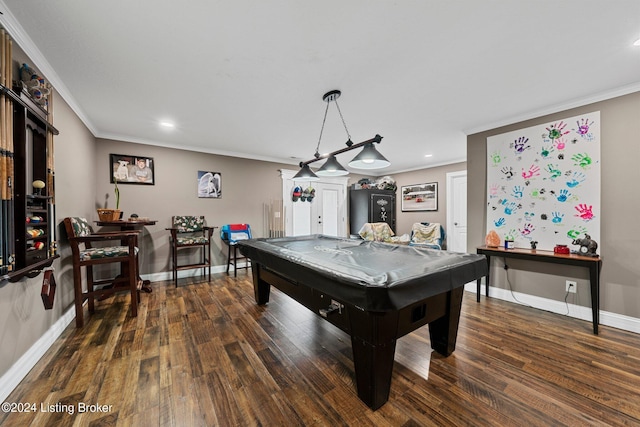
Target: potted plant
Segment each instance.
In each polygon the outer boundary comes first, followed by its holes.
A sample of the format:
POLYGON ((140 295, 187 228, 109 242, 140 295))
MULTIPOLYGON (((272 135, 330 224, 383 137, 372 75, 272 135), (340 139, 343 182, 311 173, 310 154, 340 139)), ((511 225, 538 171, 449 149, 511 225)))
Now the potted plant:
POLYGON ((106 208, 102 209, 97 209, 97 211, 100 221, 115 221, 120 219, 121 213, 119 208, 120 198, 120 194, 119 189, 117 184, 118 180, 116 178, 114 181, 115 186, 114 191, 116 202, 115 209, 110 209, 106 208))
POLYGON ((118 179, 114 180, 115 185, 114 192, 116 199, 116 210, 118 210, 119 211, 120 195, 119 189, 117 185, 118 179))

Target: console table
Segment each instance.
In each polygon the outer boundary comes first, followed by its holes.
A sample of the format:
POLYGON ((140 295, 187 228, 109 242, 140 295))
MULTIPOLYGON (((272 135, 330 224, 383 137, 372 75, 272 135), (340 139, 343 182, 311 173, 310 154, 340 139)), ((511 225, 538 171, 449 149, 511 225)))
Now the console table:
MULTIPOLYGON (((487 298, 489 295, 490 273, 490 261, 492 256, 542 262, 561 264, 584 267, 589 269, 590 284, 592 307, 593 330, 594 334, 598 334, 599 316, 599 290, 600 286, 599 279, 602 262, 601 258, 572 254, 557 254, 552 251, 544 250, 536 250, 520 248, 509 249, 505 249, 501 247, 492 247, 482 246, 477 248, 477 253, 485 255, 489 269, 486 278, 485 290, 487 298)), ((481 286, 481 280, 477 279, 477 301, 480 302, 481 286)))

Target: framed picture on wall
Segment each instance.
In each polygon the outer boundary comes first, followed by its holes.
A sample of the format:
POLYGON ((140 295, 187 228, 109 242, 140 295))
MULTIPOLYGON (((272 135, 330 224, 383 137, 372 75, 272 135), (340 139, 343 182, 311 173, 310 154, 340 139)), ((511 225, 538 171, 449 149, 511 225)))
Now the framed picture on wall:
POLYGON ((110 154, 110 183, 117 183, 130 184, 154 185, 154 163, 153 158, 144 156, 139 156, 115 154, 110 154))
POLYGON ((221 183, 221 172, 205 171, 198 171, 198 185, 197 189, 199 198, 221 198, 222 194, 221 183))
POLYGON ((417 184, 405 186, 401 186, 401 209, 403 212, 416 211, 438 211, 438 183, 433 181, 433 183, 417 184))

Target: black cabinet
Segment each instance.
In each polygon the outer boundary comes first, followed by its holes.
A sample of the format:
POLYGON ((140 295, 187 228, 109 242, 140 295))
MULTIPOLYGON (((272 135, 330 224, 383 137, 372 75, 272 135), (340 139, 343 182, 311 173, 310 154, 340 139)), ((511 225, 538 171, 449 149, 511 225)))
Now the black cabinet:
POLYGON ((350 234, 357 234, 361 228, 365 223, 386 222, 391 228, 395 232, 396 209, 395 204, 395 191, 391 190, 363 189, 349 189, 349 202, 350 234))

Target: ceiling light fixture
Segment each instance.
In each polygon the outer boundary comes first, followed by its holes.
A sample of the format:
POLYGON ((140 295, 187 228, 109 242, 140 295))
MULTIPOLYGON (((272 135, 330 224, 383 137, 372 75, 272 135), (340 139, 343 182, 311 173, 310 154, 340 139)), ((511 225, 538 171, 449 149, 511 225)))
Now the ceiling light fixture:
POLYGON ((318 142, 314 156, 314 159, 299 163, 301 169, 293 178, 294 180, 305 181, 315 181, 319 180, 318 176, 343 176, 349 173, 336 159, 336 155, 362 147, 364 149, 349 164, 350 167, 358 169, 379 169, 389 166, 390 162, 376 150, 373 144, 381 142, 382 138, 379 134, 371 139, 355 144, 351 141, 351 137, 348 130, 337 101, 341 94, 341 90, 333 90, 324 94, 322 99, 327 103, 318 142), (334 102, 340 116, 348 138, 345 148, 333 152, 320 155, 319 150, 330 102, 334 102), (309 164, 323 159, 327 159, 323 166, 315 173, 310 169, 309 164))
POLYGON ((636 40, 633 44, 635 46, 640 46, 640 39, 636 40))
POLYGON ((175 128, 175 124, 171 122, 165 121, 161 121, 160 123, 160 127, 161 126, 164 128, 170 129, 171 128, 175 128))

